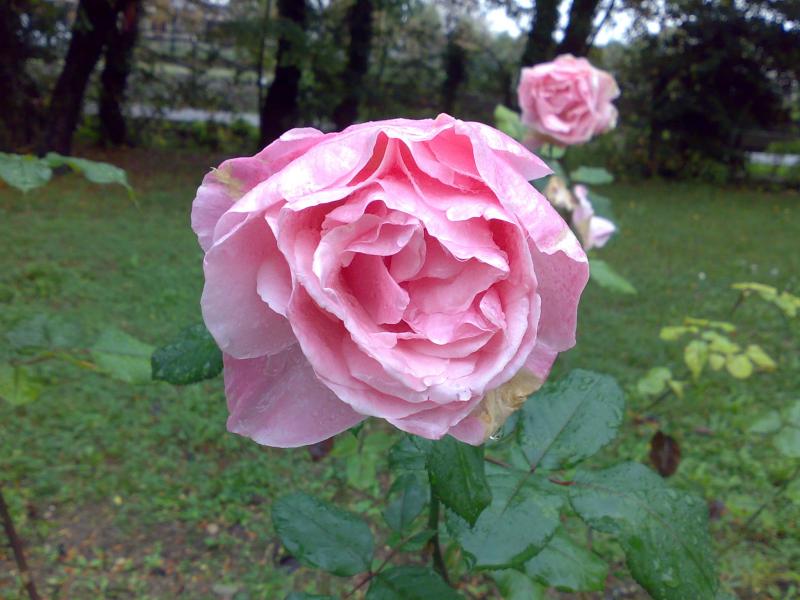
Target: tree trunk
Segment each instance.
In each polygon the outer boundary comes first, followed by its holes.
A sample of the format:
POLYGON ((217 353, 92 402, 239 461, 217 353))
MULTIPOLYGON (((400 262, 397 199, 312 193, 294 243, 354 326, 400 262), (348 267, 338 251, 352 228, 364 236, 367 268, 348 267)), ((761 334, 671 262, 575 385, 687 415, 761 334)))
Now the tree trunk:
POLYGON ((132 69, 133 61, 133 53, 138 33, 138 25, 141 12, 141 0, 118 0, 118 11, 122 16, 114 30, 110 33, 105 55, 105 63, 101 78, 101 88, 99 112, 101 135, 103 140, 114 145, 121 145, 127 141, 126 123, 122 113, 122 109, 128 77, 132 69))
POLYGON ((0 3, 0 79, 3 83, 3 92, 0 96, 0 151, 27 151, 30 145, 35 143, 41 116, 39 91, 26 70, 26 61, 33 54, 23 26, 23 15, 30 12, 30 3, 26 0, 5 0, 0 3))
POLYGON ((577 56, 585 56, 589 50, 589 40, 592 34, 592 27, 595 14, 599 4, 599 0, 573 0, 569 13, 569 21, 563 38, 557 49, 556 54, 571 54, 577 56))
POLYGON ((444 113, 451 114, 454 112, 456 100, 458 96, 458 91, 465 79, 466 73, 466 62, 467 58, 465 50, 460 41, 460 37, 461 27, 456 27, 453 31, 448 34, 445 52, 445 80, 443 84, 442 93, 443 104, 442 109, 444 113))
POLYGON ((278 0, 278 10, 279 16, 287 27, 283 29, 279 39, 274 79, 269 89, 260 112, 260 140, 262 148, 276 139, 283 133, 296 125, 298 116, 298 99, 301 74, 300 66, 291 62, 297 60, 304 42, 306 18, 306 0, 278 0))
POLYGON ((358 117, 358 110, 362 94, 362 86, 364 77, 368 71, 373 31, 373 0, 356 0, 348 12, 348 25, 350 37, 350 42, 348 54, 348 63, 343 77, 345 89, 345 96, 334 111, 333 116, 337 129, 341 130, 355 122, 358 117))
POLYGON ((553 57, 554 46, 553 35, 558 21, 559 11, 558 13, 559 0, 536 0, 533 21, 522 57, 522 66, 525 67, 549 60, 553 57))
POLYGON ((108 33, 114 29, 116 18, 115 8, 111 0, 80 0, 75 20, 72 27, 70 44, 68 49, 63 68, 53 91, 48 113, 46 129, 40 148, 43 153, 50 150, 63 154, 69 154, 71 150, 72 135, 80 118, 85 90, 92 72, 101 55, 108 38, 108 33))

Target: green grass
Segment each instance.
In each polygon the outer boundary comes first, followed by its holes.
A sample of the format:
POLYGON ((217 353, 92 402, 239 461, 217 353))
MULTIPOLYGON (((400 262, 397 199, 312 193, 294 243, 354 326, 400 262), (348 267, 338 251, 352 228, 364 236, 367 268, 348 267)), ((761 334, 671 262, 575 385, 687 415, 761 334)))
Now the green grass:
MULTIPOLYGON (((376 516, 377 483, 358 493, 347 487, 345 459, 333 456, 314 464, 305 450, 266 449, 225 431, 226 412, 220 379, 179 389, 165 384, 127 385, 72 365, 50 362, 35 366, 50 383, 38 402, 15 409, 0 401, 0 479, 27 547, 40 590, 49 598, 220 598, 220 584, 240 590, 238 598, 279 598, 306 582, 321 591, 343 589, 282 557, 269 521, 269 505, 274 496, 298 488, 332 497, 361 512, 376 516)), ((200 318, 198 302, 202 286, 201 253, 189 226, 189 204, 204 172, 219 161, 212 157, 138 151, 104 158, 127 168, 139 197, 136 208, 123 191, 95 186, 71 175, 27 196, 0 189, 0 331, 5 332, 39 313, 56 314, 80 327, 80 345, 87 348, 106 326, 115 326, 155 346, 200 318)), ((680 366, 680 346, 659 341, 658 328, 690 316, 727 319, 737 296, 729 284, 750 279, 800 292, 800 205, 797 195, 652 182, 606 188, 623 231, 601 254, 640 288, 639 296, 617 296, 590 284, 582 302, 578 346, 558 362, 556 375, 576 366, 611 373, 629 390, 652 365, 680 366)), ((743 598, 797 598, 800 579, 793 567, 800 563, 800 484, 795 484, 768 506, 748 531, 741 526, 787 477, 796 464, 779 456, 767 439, 746 431, 757 417, 800 398, 798 331, 756 300, 749 300, 733 315, 743 338, 756 340, 781 361, 778 371, 741 382, 716 374, 691 387, 682 401, 672 397, 652 407, 631 393, 627 420, 620 439, 595 462, 626 458, 646 462, 650 436, 660 427, 681 443, 683 460, 673 481, 725 506, 723 515, 711 523, 724 582, 743 598)), ((0 598, 22 598, 9 550, 0 547, 0 598)), ((13 352, 1 335, 0 362, 13 352)))

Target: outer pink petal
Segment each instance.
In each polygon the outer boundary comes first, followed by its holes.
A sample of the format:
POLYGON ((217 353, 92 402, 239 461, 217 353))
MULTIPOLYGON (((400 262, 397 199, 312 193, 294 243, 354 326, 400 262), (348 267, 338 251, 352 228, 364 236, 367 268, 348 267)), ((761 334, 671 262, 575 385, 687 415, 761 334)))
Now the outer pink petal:
POLYGON ((236 158, 223 162, 218 169, 214 170, 206 175, 193 203, 191 220, 193 228, 204 251, 208 251, 213 241, 214 228, 221 216, 240 198, 259 183, 280 170, 320 140, 325 135, 314 129, 307 128, 290 130, 255 156, 236 158))
POLYGON ((320 442, 353 426, 365 418, 353 410, 320 382, 297 344, 274 356, 242 360, 224 354, 224 378, 229 410, 228 429, 233 432, 251 438, 260 444, 277 447, 296 447, 320 442))
POLYGON ((270 309, 259 294, 257 288, 259 271, 266 262, 282 260, 271 232, 263 218, 255 216, 244 222, 207 252, 204 262, 205 282, 201 303, 205 323, 221 349, 236 358, 250 358, 280 352, 297 341, 288 322, 284 317, 270 309))

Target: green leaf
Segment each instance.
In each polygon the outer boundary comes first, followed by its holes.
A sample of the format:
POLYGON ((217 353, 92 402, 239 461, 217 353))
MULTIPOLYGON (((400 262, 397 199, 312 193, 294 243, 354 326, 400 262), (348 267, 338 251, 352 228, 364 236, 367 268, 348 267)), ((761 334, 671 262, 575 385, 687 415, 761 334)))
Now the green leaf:
POLYGON ((169 344, 161 347, 152 354, 151 361, 152 378, 178 385, 190 384, 217 376, 223 369, 222 354, 213 338, 203 324, 195 324, 181 331, 177 338, 169 344))
POLYGON ((701 373, 708 359, 709 351, 708 343, 698 340, 693 340, 688 343, 684 349, 684 360, 693 378, 697 379, 701 373))
POLYGON ((772 371, 776 369, 777 365, 775 362, 759 345, 752 344, 747 346, 746 353, 747 356, 756 367, 768 371, 772 371))
POLYGON ((47 183, 52 178, 52 170, 45 162, 35 156, 0 153, 0 178, 9 185, 25 193, 47 183))
POLYGON ((388 504, 384 512, 384 518, 389 526, 396 531, 403 531, 411 525, 427 504, 429 499, 429 493, 427 485, 423 485, 415 474, 408 473, 399 478, 392 487, 392 493, 398 494, 397 498, 388 504))
POLYGON ((574 182, 585 183, 591 185, 600 185, 609 184, 614 181, 613 175, 605 169, 601 167, 592 167, 580 166, 579 168, 571 172, 571 178, 574 182))
POLYGON ((294 493, 275 500, 272 509, 272 520, 276 531, 287 550, 302 562, 340 576, 351 576, 369 570, 373 554, 373 537, 368 525, 360 518, 331 504, 302 493, 294 493))
POLYGON ((100 369, 115 378, 130 383, 145 383, 151 380, 151 371, 150 358, 153 352, 153 347, 140 341, 123 331, 114 328, 110 328, 105 330, 90 350, 93 359, 100 369))
POLYGON ((667 388, 667 384, 672 378, 672 374, 669 368, 663 367, 652 367, 637 383, 637 391, 644 396, 655 396, 664 392, 667 388))
POLYGON ((748 428, 748 432, 760 434, 769 434, 778 431, 782 425, 780 414, 775 410, 770 410, 763 416, 758 419, 748 428))
POLYGON ((334 596, 324 595, 311 594, 303 592, 291 592, 286 598, 285 600, 336 600, 334 596))
POLYGON ((451 511, 447 511, 447 527, 462 548, 471 567, 479 569, 500 569, 520 566, 545 546, 559 525, 559 511, 563 503, 563 498, 546 479, 525 471, 520 472, 498 469, 490 472, 488 479, 492 492, 492 502, 481 514, 472 527, 463 519, 451 511))
POLYGON ((40 313, 17 324, 6 336, 12 348, 19 349, 39 349, 68 348, 77 345, 80 334, 79 328, 73 323, 68 322, 58 315, 51 315, 40 313))
POLYGON ((572 466, 595 453, 614 438, 622 421, 624 412, 624 394, 613 377, 582 370, 574 370, 557 383, 550 382, 529 398, 523 407, 519 432, 519 442, 532 468, 551 470, 572 466))
POLYGON ((577 544, 566 532, 563 528, 559 529, 544 549, 525 564, 525 571, 529 577, 545 586, 568 592, 591 591, 600 591, 604 589, 609 566, 597 555, 577 544))
POLYGON ((388 569, 378 574, 371 583, 366 595, 366 600, 462 600, 462 596, 453 589, 437 574, 429 568, 414 566, 403 566, 388 569))
POLYGON ((483 457, 484 447, 475 447, 461 442, 450 436, 446 437, 433 443, 427 459, 427 467, 432 491, 442 502, 446 506, 473 525, 481 513, 489 504, 492 498, 485 474, 483 457))
POLYGON ((46 155, 44 160, 52 167, 56 167, 64 165, 68 166, 75 171, 81 174, 88 180, 93 183, 100 184, 118 184, 131 191, 131 187, 127 180, 126 172, 122 169, 111 164, 103 162, 93 161, 87 159, 65 156, 51 152, 46 155))
POLYGON ((750 359, 745 354, 731 354, 726 357, 725 367, 732 376, 738 379, 748 379, 753 373, 754 367, 750 359))
POLYGON ((497 105, 494 112, 495 126, 501 131, 518 141, 522 141, 527 133, 527 129, 522 123, 520 119, 520 115, 516 112, 502 105, 497 105))
POLYGON ((407 435, 392 446, 389 451, 388 460, 390 469, 397 472, 408 471, 422 471, 426 469, 427 457, 433 443, 429 440, 415 436, 407 435))
POLYGON ((614 292, 622 294, 637 294, 637 290, 628 280, 623 277, 605 261, 594 258, 590 260, 590 279, 602 287, 614 292))
POLYGON ((773 439, 774 446, 784 455, 791 458, 800 458, 800 428, 789 426, 779 432, 773 439))
POLYGON ((31 376, 31 372, 26 368, 22 366, 14 366, 7 364, 0 364, 0 396, 12 406, 20 406, 31 403, 38 399, 42 389, 42 385, 31 376))
POLYGON ((431 539, 437 532, 435 529, 425 529, 415 534, 411 537, 407 539, 403 538, 399 532, 393 532, 387 542, 391 547, 395 548, 399 551, 410 552, 417 552, 423 549, 431 539))
POLYGON ((687 333, 696 333, 699 328, 692 326, 664 326, 660 331, 659 336, 661 340, 668 341, 675 341, 687 333))
POLYGON ((491 576, 494 580, 502 596, 503 600, 546 600, 545 588, 534 582, 524 574, 518 571, 511 569, 492 571, 491 576))
POLYGON ((783 454, 791 458, 800 458, 800 401, 796 401, 790 408, 786 415, 785 421, 786 425, 773 439, 773 443, 778 450, 783 454))
POLYGON ((579 471, 570 489, 570 501, 576 512, 590 527, 606 533, 616 534, 625 552, 628 566, 634 578, 657 600, 680 600, 713 598, 718 586, 714 570, 713 555, 708 528, 708 510, 705 502, 691 494, 670 488, 661 477, 639 463, 626 463, 600 471, 579 471))

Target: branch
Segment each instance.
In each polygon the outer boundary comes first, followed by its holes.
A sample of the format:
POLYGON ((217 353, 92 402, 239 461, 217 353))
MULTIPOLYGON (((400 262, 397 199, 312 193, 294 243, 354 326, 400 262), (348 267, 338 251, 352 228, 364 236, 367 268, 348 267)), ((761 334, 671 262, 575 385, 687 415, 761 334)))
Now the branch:
POLYGON ((30 600, 41 600, 37 592, 34 581, 29 570, 25 557, 22 542, 16 531, 2 492, 2 487, 0 487, 0 517, 2 518, 5 531, 14 554, 21 579, 28 593, 30 600))

